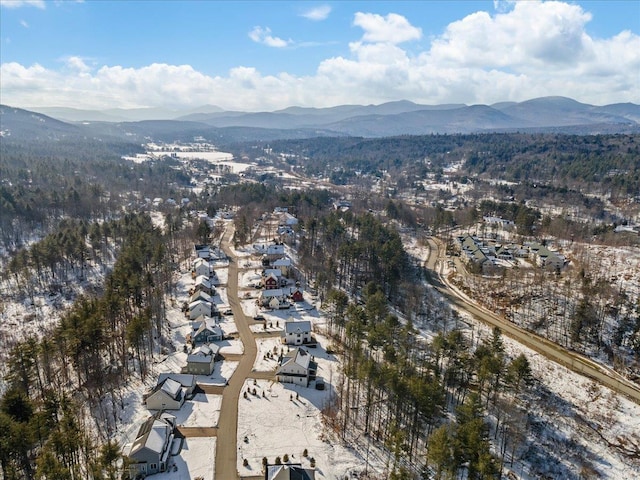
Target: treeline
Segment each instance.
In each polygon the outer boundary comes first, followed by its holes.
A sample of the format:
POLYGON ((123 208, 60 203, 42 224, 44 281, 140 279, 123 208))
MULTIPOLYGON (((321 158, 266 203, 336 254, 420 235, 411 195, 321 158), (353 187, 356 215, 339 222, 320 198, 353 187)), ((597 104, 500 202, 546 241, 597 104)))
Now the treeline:
POLYGON ((587 186, 597 186, 599 191, 604 192, 611 191, 617 196, 633 195, 640 190, 640 167, 638 163, 640 156, 640 139, 638 135, 595 135, 589 136, 544 134, 540 135, 507 134, 504 142, 490 142, 495 136, 491 135, 487 136, 486 149, 474 152, 467 160, 465 165, 470 173, 485 174, 491 178, 500 178, 516 182, 526 180, 547 183, 557 187, 588 188, 587 186))
POLYGON ((350 303, 344 291, 330 290, 327 299, 329 310, 329 333, 343 355, 343 377, 338 389, 338 402, 323 411, 330 426, 345 439, 360 438, 359 444, 363 446, 362 434, 366 436, 367 451, 371 444, 383 447, 387 455, 388 478, 400 479, 427 478, 500 478, 505 462, 511 463, 525 447, 526 425, 521 420, 526 417, 525 407, 517 397, 533 382, 527 357, 521 355, 514 359, 507 359, 499 330, 495 329, 490 336, 474 346, 458 329, 442 331, 429 342, 420 336, 410 322, 403 323, 389 311, 383 291, 373 281, 364 288, 364 305, 350 303))
POLYGON ((31 338, 14 346, 10 352, 6 378, 6 390, 0 399, 0 466, 5 480, 32 479, 115 479, 119 447, 110 443, 98 446, 112 434, 118 423, 116 413, 125 407, 118 390, 134 375, 144 378, 148 374, 152 353, 161 347, 158 343, 164 327, 165 309, 164 299, 170 287, 172 269, 165 248, 165 239, 147 215, 128 214, 118 221, 110 224, 112 238, 117 238, 119 254, 112 271, 105 279, 104 292, 98 296, 86 295, 76 300, 72 308, 63 314, 59 323, 44 332, 40 340, 31 338))

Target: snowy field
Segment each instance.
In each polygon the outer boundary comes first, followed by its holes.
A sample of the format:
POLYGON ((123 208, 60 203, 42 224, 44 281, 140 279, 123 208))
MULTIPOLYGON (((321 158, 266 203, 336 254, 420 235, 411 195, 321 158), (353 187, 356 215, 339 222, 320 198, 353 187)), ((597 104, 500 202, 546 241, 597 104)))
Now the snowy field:
POLYGON ((188 438, 183 441, 182 448, 179 455, 171 457, 171 462, 176 468, 170 467, 168 472, 152 475, 153 480, 194 480, 198 478, 202 478, 202 480, 214 480, 216 443, 216 438, 188 438))
POLYGON ((245 388, 256 388, 256 395, 249 395, 247 399, 240 398, 239 407, 238 438, 238 470, 241 476, 261 475, 263 456, 272 464, 277 456, 283 458, 286 453, 291 461, 309 468, 311 457, 316 460, 316 479, 332 479, 344 478, 349 472, 362 469, 364 459, 351 449, 328 437, 322 424, 320 412, 333 394, 333 387, 328 385, 325 391, 285 384, 274 383, 264 380, 258 380, 256 385, 249 379, 245 384, 245 388), (242 466, 245 458, 248 462, 248 467, 242 466), (308 454, 306 458, 302 455, 305 448, 308 454))
MULTIPOLYGON (((311 456, 316 460, 316 479, 338 479, 354 470, 361 470, 364 459, 353 450, 344 446, 338 439, 331 440, 321 420, 321 411, 335 396, 335 382, 339 375, 337 358, 325 351, 326 339, 318 336, 318 347, 307 349, 318 364, 317 375, 325 380, 325 390, 316 390, 312 382, 308 388, 290 384, 281 384, 267 380, 246 380, 243 390, 256 388, 256 395, 251 394, 245 399, 243 395, 239 400, 238 443, 239 452, 238 467, 241 477, 260 474, 263 456, 273 463, 277 456, 283 457, 286 453, 292 462, 299 462, 308 467, 311 456), (302 456, 304 449, 308 450, 308 459, 302 456), (249 467, 243 467, 243 461, 246 457, 249 467)), ((254 367, 257 371, 271 371, 276 365, 275 360, 264 360, 260 352, 282 346, 277 339, 258 339, 259 354, 254 367)))

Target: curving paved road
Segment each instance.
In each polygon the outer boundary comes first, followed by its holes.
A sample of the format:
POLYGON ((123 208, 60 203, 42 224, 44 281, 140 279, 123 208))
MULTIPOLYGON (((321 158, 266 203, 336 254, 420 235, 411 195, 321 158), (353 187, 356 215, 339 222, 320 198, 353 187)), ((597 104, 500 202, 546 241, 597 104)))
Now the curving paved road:
POLYGON ((442 245, 432 238, 428 238, 429 248, 429 257, 425 264, 428 271, 428 280, 434 287, 452 303, 459 308, 471 314, 477 319, 492 326, 498 326, 503 333, 551 360, 574 371, 590 378, 611 389, 626 396, 636 403, 640 404, 640 387, 613 370, 597 363, 588 358, 574 352, 568 351, 557 344, 514 324, 502 317, 476 304, 470 299, 449 284, 445 276, 438 269, 438 264, 442 269, 443 261, 442 245))
POLYGON ((256 375, 251 373, 257 353, 256 343, 249 326, 250 320, 245 316, 238 298, 238 269, 237 260, 229 245, 234 233, 233 227, 227 227, 221 245, 223 250, 229 259, 227 290, 228 302, 233 313, 237 328, 244 347, 244 353, 239 359, 239 363, 223 392, 220 414, 217 431, 217 438, 215 468, 215 478, 222 480, 239 479, 237 468, 237 436, 238 414, 238 402, 244 381, 251 376, 252 378, 256 375))

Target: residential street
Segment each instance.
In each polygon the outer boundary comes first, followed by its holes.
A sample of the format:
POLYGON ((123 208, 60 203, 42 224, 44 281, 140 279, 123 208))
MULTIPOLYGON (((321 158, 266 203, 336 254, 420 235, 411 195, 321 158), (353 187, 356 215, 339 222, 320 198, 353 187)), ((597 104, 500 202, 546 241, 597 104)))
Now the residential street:
POLYGON ((249 326, 249 320, 244 314, 238 298, 238 270, 237 259, 230 247, 234 232, 233 226, 229 225, 224 234, 221 246, 224 252, 229 258, 229 266, 227 292, 229 305, 232 310, 237 328, 244 347, 244 353, 239 359, 239 363, 228 384, 224 389, 221 406, 217 432, 216 458, 215 462, 216 470, 215 479, 239 479, 237 472, 237 436, 238 414, 238 401, 244 381, 250 376, 257 353, 257 346, 249 326))

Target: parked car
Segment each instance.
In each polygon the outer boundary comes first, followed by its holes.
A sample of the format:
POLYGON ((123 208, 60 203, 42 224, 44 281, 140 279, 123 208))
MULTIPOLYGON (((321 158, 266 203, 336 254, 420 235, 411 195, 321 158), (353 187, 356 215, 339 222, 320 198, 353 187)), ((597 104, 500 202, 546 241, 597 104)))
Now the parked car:
POLYGON ((232 315, 233 315, 233 313, 231 309, 228 309, 224 310, 223 314, 227 316, 232 315))
POLYGON ((262 314, 258 314, 254 316, 253 319, 257 321, 264 321, 265 319, 265 318, 262 314))

